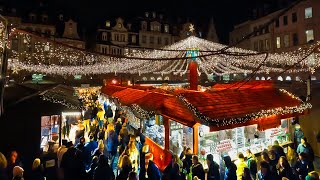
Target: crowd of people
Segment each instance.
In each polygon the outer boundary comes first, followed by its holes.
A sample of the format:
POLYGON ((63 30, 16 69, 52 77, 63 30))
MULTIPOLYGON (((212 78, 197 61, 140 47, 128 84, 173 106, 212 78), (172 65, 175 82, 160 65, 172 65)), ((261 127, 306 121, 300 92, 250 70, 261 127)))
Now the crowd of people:
MULTIPOLYGON (((192 149, 185 147, 180 155, 173 155, 171 161, 162 172, 153 161, 153 156, 158 154, 151 154, 140 129, 136 130, 130 128, 121 113, 111 114, 110 107, 102 107, 100 106, 88 111, 90 115, 84 116, 83 131, 87 132, 77 133, 75 143, 66 139, 62 140, 62 144, 56 152, 57 162, 57 179, 66 180, 134 180, 138 179, 161 180, 161 179, 168 180, 221 180, 282 180, 286 179, 293 180, 319 180, 319 176, 314 170, 313 162, 314 160, 314 154, 312 149, 306 138, 302 137, 296 148, 288 148, 287 155, 276 140, 273 146, 261 153, 261 160, 259 161, 251 151, 247 150, 245 154, 239 153, 237 161, 233 161, 229 156, 223 156, 223 163, 215 162, 212 154, 206 155, 206 162, 208 169, 204 169, 203 164, 199 162, 199 157, 193 154, 192 149)), ((24 173, 23 166, 19 160, 17 151, 12 151, 7 159, 1 152, 0 155, 0 180, 19 180, 24 178, 24 173)), ((45 180, 43 163, 37 157, 32 164, 32 171, 30 175, 30 180, 45 180)))

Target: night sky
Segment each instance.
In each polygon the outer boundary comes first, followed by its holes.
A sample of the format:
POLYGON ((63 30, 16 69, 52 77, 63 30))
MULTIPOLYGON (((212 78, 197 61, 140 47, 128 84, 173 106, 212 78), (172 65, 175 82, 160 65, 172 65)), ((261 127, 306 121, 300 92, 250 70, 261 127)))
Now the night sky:
MULTIPOLYGON (((130 16, 139 16, 143 15, 145 11, 161 11, 165 14, 184 17, 188 17, 195 20, 200 20, 205 18, 214 17, 216 25, 217 32, 221 42, 226 44, 228 41, 228 33, 232 30, 233 25, 243 21, 249 18, 251 14, 254 0, 48 0, 50 9, 55 11, 60 10, 76 17, 82 26, 86 27, 86 31, 91 32, 95 31, 96 24, 104 21, 106 16, 119 16, 123 17, 130 16)), ((34 7, 34 3, 37 3, 41 0, 4 0, 11 5, 22 7, 23 10, 31 9, 34 7)))

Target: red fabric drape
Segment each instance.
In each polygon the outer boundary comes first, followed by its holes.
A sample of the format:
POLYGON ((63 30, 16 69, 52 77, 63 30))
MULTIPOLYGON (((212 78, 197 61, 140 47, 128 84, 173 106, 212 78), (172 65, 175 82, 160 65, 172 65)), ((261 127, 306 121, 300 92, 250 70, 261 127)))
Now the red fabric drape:
POLYGON ((189 65, 190 74, 189 76, 190 86, 190 90, 197 90, 198 86, 198 78, 197 63, 195 61, 191 61, 189 65))

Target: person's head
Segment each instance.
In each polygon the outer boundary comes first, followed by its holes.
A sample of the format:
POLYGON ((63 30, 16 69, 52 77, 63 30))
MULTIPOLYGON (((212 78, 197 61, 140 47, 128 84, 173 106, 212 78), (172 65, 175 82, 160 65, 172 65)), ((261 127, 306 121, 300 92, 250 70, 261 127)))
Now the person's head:
POLYGON ((319 174, 315 171, 313 171, 307 174, 309 175, 306 177, 306 180, 319 180, 319 174))
POLYGON ((276 158, 276 154, 275 150, 271 149, 270 151, 269 149, 269 155, 270 159, 275 159, 276 158))
POLYGON ((126 166, 130 166, 131 164, 131 160, 130 162, 129 156, 125 155, 124 155, 122 159, 122 167, 126 166))
POLYGON ((178 163, 179 159, 179 158, 177 154, 176 154, 172 156, 173 160, 174 163, 178 163))
POLYGON ((98 165, 98 166, 103 167, 109 166, 108 163, 108 161, 106 157, 102 154, 99 156, 98 165))
POLYGON ((278 146, 279 146, 279 143, 276 139, 273 144, 273 145, 278 146))
POLYGON ((270 160, 270 158, 267 152, 264 151, 261 153, 261 157, 263 161, 269 162, 270 160))
POLYGON ((67 146, 68 141, 65 139, 62 140, 62 145, 67 146))
POLYGON ((303 152, 301 152, 298 156, 301 161, 303 161, 307 159, 307 154, 303 152))
POLYGON ((23 177, 24 169, 23 168, 19 166, 15 166, 13 169, 13 177, 23 177))
POLYGON ((102 140, 99 140, 98 144, 98 148, 100 152, 103 151, 104 151, 104 144, 102 140))
POLYGON ((279 160, 279 167, 283 168, 284 169, 290 168, 289 162, 288 161, 285 156, 281 156, 279 160))
POLYGON ((7 166, 7 160, 5 156, 0 152, 0 169, 5 169, 7 166))
POLYGON ((34 170, 40 167, 41 162, 39 158, 36 158, 33 162, 32 166, 32 170, 34 170))
POLYGON ((194 155, 192 158, 192 163, 194 164, 198 164, 199 160, 198 156, 194 155))
POLYGON ((73 146, 73 142, 71 141, 68 142, 66 147, 69 148, 73 146))
POLYGON ((186 150, 186 154, 192 154, 192 152, 191 148, 188 147, 186 150))
POLYGON ((94 136, 92 135, 90 135, 89 138, 90 141, 94 141, 94 136))
POLYGON ((307 139, 308 138, 304 137, 302 138, 301 139, 301 144, 305 145, 307 143, 307 139))
POLYGON ((243 177, 251 177, 250 169, 246 167, 245 167, 243 171, 243 177))
POLYGON ((224 156, 223 159, 225 164, 227 168, 230 168, 232 164, 232 162, 230 156, 224 156))
POLYGON ((92 159, 92 163, 95 164, 99 163, 98 162, 98 156, 94 156, 92 159))
POLYGON ((243 153, 238 153, 238 158, 240 159, 244 159, 244 157, 243 153))
POLYGON ((18 157, 18 155, 17 151, 11 151, 10 155, 9 160, 11 163, 15 163, 18 157))
POLYGON ((260 164, 261 173, 264 175, 267 175, 270 171, 270 167, 269 163, 265 161, 261 161, 260 164))
POLYGON ((214 159, 213 161, 213 155, 212 154, 208 154, 206 157, 206 161, 208 166, 212 165, 210 164, 213 163, 214 159))
POLYGON ((128 180, 137 180, 137 173, 133 171, 131 171, 128 176, 128 180))
POLYGON ((85 138, 83 136, 81 137, 80 138, 80 144, 83 144, 84 146, 85 142, 85 138))
POLYGON ((246 156, 248 157, 252 156, 252 153, 250 149, 247 149, 246 152, 246 156))

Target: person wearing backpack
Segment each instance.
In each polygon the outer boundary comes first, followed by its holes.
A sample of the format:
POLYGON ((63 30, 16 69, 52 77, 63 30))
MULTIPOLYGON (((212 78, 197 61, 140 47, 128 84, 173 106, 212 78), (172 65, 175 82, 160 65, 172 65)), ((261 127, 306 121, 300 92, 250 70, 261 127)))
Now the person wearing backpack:
POLYGON ((251 150, 248 149, 246 152, 247 158, 247 165, 250 171, 252 179, 255 180, 256 180, 258 170, 257 172, 257 161, 254 155, 251 151, 251 150))

